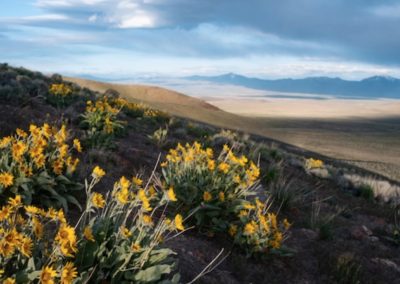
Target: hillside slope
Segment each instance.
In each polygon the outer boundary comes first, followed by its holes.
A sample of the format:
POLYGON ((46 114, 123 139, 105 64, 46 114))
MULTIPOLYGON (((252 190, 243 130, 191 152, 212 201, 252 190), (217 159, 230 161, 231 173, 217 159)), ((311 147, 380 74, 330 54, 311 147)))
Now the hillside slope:
POLYGON ((392 119, 337 120, 333 121, 310 119, 298 119, 245 117, 224 111, 202 100, 159 87, 139 85, 127 85, 106 83, 76 78, 67 78, 68 80, 88 88, 102 92, 108 89, 113 89, 119 92, 121 96, 131 100, 144 102, 152 107, 166 111, 173 115, 190 119, 220 127, 241 131, 266 137, 272 140, 281 142, 292 151, 307 153, 312 156, 317 152, 330 158, 335 161, 343 161, 374 173, 399 181, 400 153, 398 119, 392 119))

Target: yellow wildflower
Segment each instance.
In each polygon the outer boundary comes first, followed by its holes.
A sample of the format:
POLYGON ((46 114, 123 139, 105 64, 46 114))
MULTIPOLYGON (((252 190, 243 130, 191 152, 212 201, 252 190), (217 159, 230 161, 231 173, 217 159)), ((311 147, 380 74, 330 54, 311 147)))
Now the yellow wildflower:
POLYGON ((12 145, 12 154, 13 158, 17 161, 19 161, 21 160, 21 156, 25 153, 27 149, 27 145, 22 141, 18 141, 12 145))
POLYGON ((255 233, 257 228, 257 224, 253 221, 250 222, 245 225, 244 232, 245 235, 251 235, 255 233))
POLYGON ((122 203, 120 204, 125 205, 129 200, 129 190, 126 188, 122 188, 121 190, 116 193, 116 197, 119 203, 122 203))
POLYGON ((213 160, 208 160, 208 168, 211 172, 212 171, 215 169, 215 161, 213 160))
POLYGON ((121 234, 124 238, 128 238, 132 236, 132 232, 127 228, 125 226, 121 226, 120 229, 121 234))
POLYGON ((143 217, 143 222, 147 225, 149 225, 153 223, 152 218, 151 216, 144 214, 143 217))
POLYGON ((80 142, 79 139, 74 139, 73 141, 73 145, 74 147, 79 153, 82 152, 82 147, 80 142))
POLYGON ((224 162, 223 162, 219 164, 218 169, 224 173, 226 174, 226 172, 227 174, 230 168, 230 165, 224 162))
POLYGON ((10 215, 12 211, 12 208, 9 206, 3 206, 1 210, 0 211, 0 221, 4 220, 8 218, 9 218, 10 215))
POLYGON ((132 181, 135 185, 140 186, 143 184, 143 180, 139 178, 135 177, 133 177, 132 181))
POLYGON ((122 189, 128 189, 130 185, 130 181, 123 176, 120 179, 119 183, 122 189))
POLYGON ((92 197, 92 203, 94 207, 99 208, 104 208, 104 207, 106 203, 104 198, 102 194, 95 192, 92 197))
POLYGON ((40 283, 43 284, 55 284, 54 279, 57 275, 56 269, 55 271, 51 266, 47 266, 43 268, 40 275, 40 283))
POLYGON ((181 215, 179 214, 178 213, 175 217, 174 222, 175 220, 175 226, 177 230, 182 231, 185 229, 183 225, 183 219, 181 215))
POLYGON ((283 222, 283 224, 286 230, 288 230, 289 229, 291 225, 286 218, 285 218, 283 222))
POLYGON ((43 235, 43 224, 35 217, 33 217, 32 220, 33 227, 33 231, 37 239, 41 239, 43 235))
POLYGON ((26 206, 24 206, 25 212, 29 214, 39 214, 39 210, 40 211, 38 207, 30 205, 26 206))
POLYGON ((134 243, 131 245, 131 249, 133 252, 137 252, 140 251, 141 248, 140 244, 136 243, 134 243))
POLYGON ((5 279, 3 282, 3 284, 15 284, 16 282, 16 280, 12 278, 8 277, 10 278, 5 279))
POLYGON ((221 191, 220 193, 219 191, 219 200, 222 202, 226 201, 225 200, 225 193, 221 191))
POLYGON ((6 258, 11 256, 14 253, 15 249, 15 245, 12 244, 7 242, 3 239, 1 240, 0 241, 0 255, 1 255, 6 258))
POLYGON ((91 226, 86 226, 84 229, 84 234, 83 232, 85 239, 86 239, 92 242, 96 242, 95 241, 92 230, 90 227, 91 226))
POLYGON ((31 257, 32 253, 32 249, 33 245, 32 239, 28 237, 23 237, 23 238, 21 242, 20 250, 23 255, 27 257, 31 257))
POLYGON ((177 201, 176 194, 175 196, 174 188, 172 187, 170 187, 167 193, 168 197, 169 200, 174 202, 177 201))
POLYGON ((98 166, 96 166, 93 170, 92 174, 93 178, 101 178, 106 174, 105 171, 98 166))
POLYGON ((203 193, 203 200, 206 202, 208 202, 212 200, 212 196, 210 192, 206 191, 203 193))
POLYGON ((138 196, 139 198, 142 202, 143 207, 145 211, 151 211, 152 209, 150 205, 149 201, 146 195, 144 190, 142 189, 140 189, 138 193, 138 196))
POLYGON ((11 173, 3 172, 1 173, 0 174, 0 184, 5 187, 9 187, 9 186, 13 185, 14 177, 11 173))
POLYGON ((231 237, 234 237, 236 235, 237 231, 237 225, 230 225, 229 230, 228 232, 231 237))
POLYGON ((9 136, 2 138, 0 141, 0 149, 5 148, 12 142, 12 137, 10 136, 9 136))
POLYGON ((246 203, 244 206, 245 209, 250 210, 255 209, 255 206, 250 203, 246 203))
POLYGON ((22 205, 21 196, 22 195, 16 195, 15 198, 9 198, 8 203, 11 207, 18 207, 22 205))
POLYGON ((67 262, 65 266, 63 268, 61 272, 61 284, 69 284, 73 283, 74 279, 76 279, 78 275, 77 269, 76 268, 72 262, 67 262))
POLYGON ((26 132, 18 128, 16 130, 17 135, 23 138, 26 138, 28 135, 26 132))
POLYGON ((56 241, 61 245, 60 248, 63 255, 68 256, 72 256, 77 250, 76 243, 77 239, 74 228, 65 224, 63 224, 60 228, 55 238, 55 242, 56 241))

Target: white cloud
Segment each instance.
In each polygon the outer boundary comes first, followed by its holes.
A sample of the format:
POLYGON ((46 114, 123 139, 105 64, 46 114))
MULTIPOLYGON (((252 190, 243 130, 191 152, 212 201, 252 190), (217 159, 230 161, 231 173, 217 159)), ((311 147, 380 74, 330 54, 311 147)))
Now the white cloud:
POLYGON ((38 15, 22 17, 21 20, 30 21, 59 21, 68 20, 69 18, 68 16, 60 14, 41 14, 43 15, 38 15))
POLYGON ((75 7, 83 5, 89 5, 87 6, 93 5, 97 5, 105 2, 109 0, 37 0, 35 4, 39 7, 47 8, 54 7, 75 7))
POLYGON ((393 5, 386 5, 376 6, 369 10, 372 12, 372 14, 383 17, 392 18, 400 18, 400 4, 395 4, 393 5))
POLYGON ((98 18, 97 14, 92 14, 94 15, 91 15, 88 19, 89 22, 94 23, 96 22, 98 18))
POLYGON ((42 9, 55 10, 59 12, 64 13, 76 18, 75 20, 87 20, 91 23, 95 23, 109 25, 116 28, 126 29, 129 28, 149 28, 158 26, 159 22, 159 15, 149 7, 153 5, 155 0, 37 0, 36 5, 42 9), (78 19, 83 15, 78 13, 73 13, 77 10, 81 10, 83 12, 92 12, 92 14, 89 18, 83 19, 78 19))

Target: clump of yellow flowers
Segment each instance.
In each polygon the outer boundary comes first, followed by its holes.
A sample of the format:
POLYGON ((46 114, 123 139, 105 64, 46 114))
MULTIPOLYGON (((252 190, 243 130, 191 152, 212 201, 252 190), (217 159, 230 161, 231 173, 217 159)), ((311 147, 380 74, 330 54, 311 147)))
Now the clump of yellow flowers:
POLYGON ((130 180, 124 177, 116 182, 112 191, 106 195, 92 190, 106 173, 98 166, 93 169, 91 179, 86 184, 87 201, 84 211, 74 226, 70 225, 63 211, 50 208, 46 210, 30 205, 23 205, 21 196, 10 198, 0 211, 0 283, 60 283, 64 284, 75 283, 98 283, 105 281, 112 283, 124 282, 147 283, 166 281, 176 283, 179 277, 172 273, 176 263, 171 257, 174 253, 170 250, 159 246, 163 241, 172 238, 177 232, 185 229, 182 216, 177 214, 173 220, 155 214, 155 210, 170 202, 171 192, 166 192, 160 199, 154 186, 142 187, 143 181, 136 177, 130 180))
POLYGON ((323 168, 324 166, 324 164, 322 160, 310 158, 305 161, 305 168, 309 170, 312 169, 316 169, 323 168))
POLYGON ((80 142, 77 138, 72 141, 68 141, 68 132, 65 125, 62 125, 60 129, 51 126, 45 123, 41 126, 31 124, 28 131, 17 129, 14 135, 5 137, 0 140, 0 196, 5 197, 12 196, 15 194, 20 194, 26 203, 30 204, 33 198, 47 207, 59 207, 67 202, 71 193, 72 190, 80 189, 79 185, 69 180, 79 164, 79 159, 73 155, 82 151, 82 147, 80 142))
POLYGON ((60 83, 62 84, 52 84, 50 87, 49 92, 55 96, 64 97, 65 97, 72 94, 72 89, 68 86, 66 84, 60 83))
POLYGON ((194 141, 193 145, 187 144, 183 146, 179 144, 175 149, 171 149, 167 155, 165 161, 161 164, 164 181, 167 187, 173 187, 177 200, 176 207, 187 208, 186 214, 193 212, 199 226, 204 226, 214 231, 220 227, 223 229, 228 216, 234 203, 252 194, 257 182, 260 172, 258 167, 244 155, 236 156, 231 149, 226 144, 219 155, 214 155, 212 148, 203 148, 200 143, 194 141))
POLYGON ((122 98, 118 98, 118 99, 113 100, 113 104, 114 104, 119 107, 122 107, 123 111, 128 115, 135 118, 143 117, 146 118, 159 118, 161 119, 166 118, 169 116, 164 112, 157 110, 153 109, 146 105, 142 103, 129 102, 126 100, 122 98))
POLYGON ((58 107, 62 107, 69 104, 69 103, 73 102, 76 97, 73 92, 72 88, 69 85, 62 83, 58 84, 54 84, 50 85, 49 90, 49 95, 47 96, 47 100, 49 103, 58 107))
POLYGON ((87 104, 85 113, 82 115, 84 127, 87 129, 87 135, 90 143, 92 147, 96 147, 109 146, 113 137, 119 131, 124 130, 125 123, 117 118, 120 112, 122 107, 114 106, 114 104, 110 103, 108 98, 104 96, 104 97, 93 102, 89 100, 87 104))
POLYGON ((219 232, 226 232, 233 240, 235 244, 243 248, 250 255, 261 253, 267 253, 271 250, 279 250, 285 238, 285 233, 290 225, 286 220, 282 223, 278 223, 277 216, 269 210, 268 202, 262 202, 258 199, 251 198, 257 189, 260 172, 259 167, 243 155, 236 155, 231 147, 225 145, 217 156, 211 148, 204 148, 199 142, 195 142, 191 145, 187 144, 183 146, 179 144, 175 149, 171 149, 166 156, 166 160, 161 165, 164 185, 173 190, 173 199, 177 201, 171 203, 177 210, 181 210, 185 216, 194 216, 197 225, 202 229, 212 233, 219 232))
POLYGON ((77 252, 78 239, 74 228, 69 225, 65 217, 63 210, 56 210, 52 208, 46 210, 33 206, 24 206, 20 194, 12 198, 8 198, 8 203, 1 208, 0 213, 0 281, 3 283, 31 283, 35 282, 46 283, 53 283, 56 279, 65 284, 73 283, 78 274, 76 266, 72 261, 77 252))
POLYGON ((277 215, 270 211, 269 208, 270 205, 269 200, 262 202, 257 197, 253 202, 246 201, 242 202, 237 206, 234 209, 237 215, 237 219, 232 221, 228 229, 228 233, 235 243, 244 249, 248 255, 255 255, 277 251, 281 248, 287 232, 291 225, 285 218, 282 222, 278 222, 277 215))

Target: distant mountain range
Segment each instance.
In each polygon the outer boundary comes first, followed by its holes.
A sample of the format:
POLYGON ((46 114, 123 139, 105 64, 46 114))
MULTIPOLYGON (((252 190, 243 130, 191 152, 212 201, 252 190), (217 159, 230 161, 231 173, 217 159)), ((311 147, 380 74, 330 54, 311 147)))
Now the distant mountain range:
POLYGON ((321 94, 330 95, 340 98, 393 98, 400 99, 400 79, 383 76, 374 76, 358 81, 354 81, 344 80, 340 78, 320 77, 312 77, 301 79, 282 79, 272 80, 253 78, 231 73, 217 76, 195 76, 185 77, 185 79, 203 81, 226 84, 236 85, 259 90, 264 90, 291 93, 321 94))

